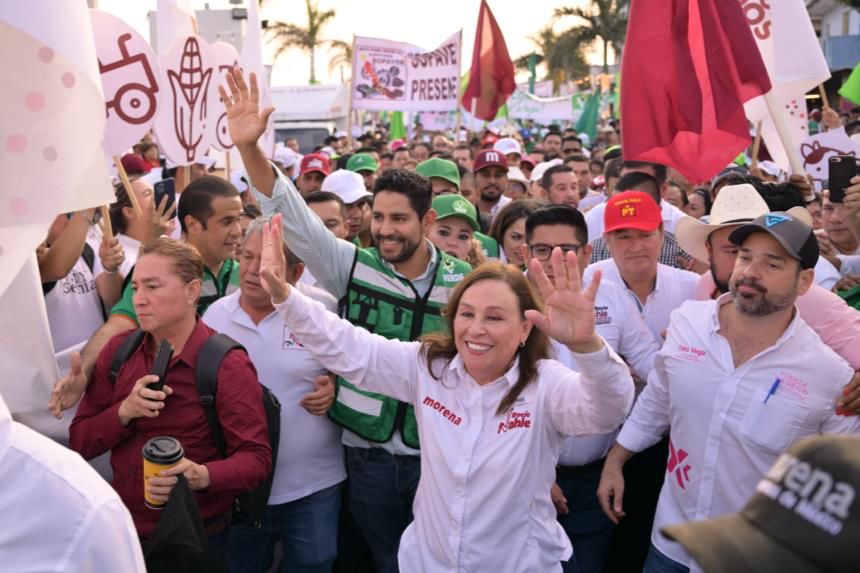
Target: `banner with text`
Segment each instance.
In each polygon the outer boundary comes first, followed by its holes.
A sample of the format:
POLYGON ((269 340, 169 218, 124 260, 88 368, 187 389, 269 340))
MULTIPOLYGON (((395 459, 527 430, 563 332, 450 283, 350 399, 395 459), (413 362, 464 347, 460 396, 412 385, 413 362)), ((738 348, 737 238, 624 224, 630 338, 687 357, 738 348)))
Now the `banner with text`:
POLYGON ((461 32, 456 32, 432 52, 423 50, 413 45, 375 38, 356 37, 353 58, 353 109, 415 111, 452 111, 457 109, 460 71, 460 56, 461 32))

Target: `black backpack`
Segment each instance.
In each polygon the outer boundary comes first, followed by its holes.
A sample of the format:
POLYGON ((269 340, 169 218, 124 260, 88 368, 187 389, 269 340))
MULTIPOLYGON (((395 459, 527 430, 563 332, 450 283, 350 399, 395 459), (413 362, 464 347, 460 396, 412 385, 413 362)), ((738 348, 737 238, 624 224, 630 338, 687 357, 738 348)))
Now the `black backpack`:
MULTIPOLYGON (((226 335, 218 333, 209 338, 201 348, 198 356, 195 374, 197 388, 201 403, 216 444, 222 458, 227 458, 226 443, 215 407, 217 384, 217 373, 224 358, 232 349, 239 349, 246 353, 245 347, 226 335)), ((275 468, 280 438, 280 420, 281 404, 269 388, 261 384, 263 403, 267 423, 268 437, 272 452, 272 468, 266 480, 252 491, 244 493, 233 502, 233 522, 259 527, 268 502, 275 468)), ((125 362, 142 342, 145 334, 141 329, 137 329, 128 336, 118 348, 112 359, 109 375, 111 382, 115 382, 125 362)))

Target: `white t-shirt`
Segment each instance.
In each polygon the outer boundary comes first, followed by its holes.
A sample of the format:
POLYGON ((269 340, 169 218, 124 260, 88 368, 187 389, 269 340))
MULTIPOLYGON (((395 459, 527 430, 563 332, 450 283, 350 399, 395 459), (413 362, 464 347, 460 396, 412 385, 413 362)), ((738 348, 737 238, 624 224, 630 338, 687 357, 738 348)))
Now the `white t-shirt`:
MULTIPOLYGON (((281 403, 281 433, 269 505, 276 505, 291 502, 341 482, 346 478, 341 441, 341 428, 326 417, 312 415, 299 405, 300 398, 314 390, 314 378, 327 372, 311 355, 286 326, 278 313, 274 311, 256 326, 239 304, 241 291, 237 291, 212 303, 203 317, 205 324, 235 339, 245 347, 258 373, 260 382, 271 389, 281 403)), ((296 288, 311 298, 321 302, 331 311, 336 311, 336 301, 332 295, 309 285, 299 284, 296 288)))
POLYGON ((94 266, 92 272, 83 257, 79 258, 67 276, 56 282, 53 288, 45 297, 46 310, 55 354, 58 354, 89 339, 96 330, 105 323, 99 295, 96 288, 95 277, 103 271, 98 256, 98 243, 87 241, 94 252, 94 266))

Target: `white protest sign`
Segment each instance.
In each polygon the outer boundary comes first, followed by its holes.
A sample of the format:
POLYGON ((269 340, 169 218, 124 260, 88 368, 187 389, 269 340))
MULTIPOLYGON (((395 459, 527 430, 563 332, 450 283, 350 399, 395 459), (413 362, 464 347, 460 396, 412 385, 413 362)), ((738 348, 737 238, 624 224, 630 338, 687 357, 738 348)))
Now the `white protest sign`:
MULTIPOLYGON (((805 93, 831 76, 803 0, 740 0, 741 7, 755 39, 773 86, 770 96, 784 119, 795 149, 808 135, 805 93)), ((790 171, 789 156, 771 118, 763 95, 748 101, 745 105, 746 117, 754 125, 762 121, 762 137, 774 162, 784 170, 790 171)))
POLYGON ((239 54, 231 44, 221 41, 210 44, 210 51, 214 59, 213 85, 208 94, 208 113, 214 120, 207 124, 212 130, 210 136, 213 147, 221 151, 227 151, 233 148, 233 143, 228 130, 226 115, 226 110, 216 86, 223 83, 225 74, 239 63, 239 54))
POLYGON ((92 9, 90 13, 107 115, 103 146, 108 155, 121 154, 140 140, 150 128, 157 114, 160 95, 159 85, 159 74, 153 49, 136 30, 115 15, 92 9))
POLYGON ((530 119, 545 124, 555 121, 575 121, 581 112, 574 113, 571 97, 551 98, 539 98, 521 89, 516 89, 507 102, 508 115, 512 119, 530 119))
POLYGON ((460 32, 454 34, 433 51, 427 51, 409 44, 374 38, 356 37, 353 56, 353 109, 408 111, 455 111, 458 106, 460 67, 460 32))
POLYGON ((205 40, 197 36, 187 36, 177 40, 167 53, 161 57, 161 84, 163 93, 161 109, 155 122, 155 133, 162 152, 176 165, 190 165, 205 155, 213 140, 214 131, 208 127, 210 123, 218 121, 218 112, 207 105, 209 91, 217 89, 212 77, 215 73, 215 61, 205 40))
POLYGON ((843 127, 807 138, 800 146, 801 155, 803 159, 805 172, 814 179, 816 189, 821 190, 823 184, 829 179, 829 158, 836 155, 852 155, 860 158, 860 147, 847 136, 843 127))

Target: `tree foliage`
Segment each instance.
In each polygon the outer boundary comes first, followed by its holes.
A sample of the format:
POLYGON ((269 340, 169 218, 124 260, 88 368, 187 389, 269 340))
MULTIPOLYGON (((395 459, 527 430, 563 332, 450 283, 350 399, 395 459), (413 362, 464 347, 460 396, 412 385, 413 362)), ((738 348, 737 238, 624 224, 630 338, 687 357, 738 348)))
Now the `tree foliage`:
POLYGON ((319 8, 318 0, 305 0, 307 19, 307 26, 301 26, 293 23, 281 22, 274 22, 267 28, 267 33, 278 46, 275 55, 276 59, 287 50, 296 48, 309 53, 310 59, 310 83, 316 83, 315 66, 316 49, 328 42, 322 36, 322 30, 335 16, 335 10, 331 9, 323 11, 319 8))
POLYGON ((626 34, 628 10, 630 0, 591 0, 590 5, 585 7, 565 7, 555 10, 555 20, 561 20, 571 18, 575 19, 576 24, 560 35, 554 47, 556 51, 564 52, 581 49, 583 45, 588 44, 598 39, 602 40, 604 71, 608 71, 608 47, 611 46, 616 54, 616 59, 620 56, 626 34))

